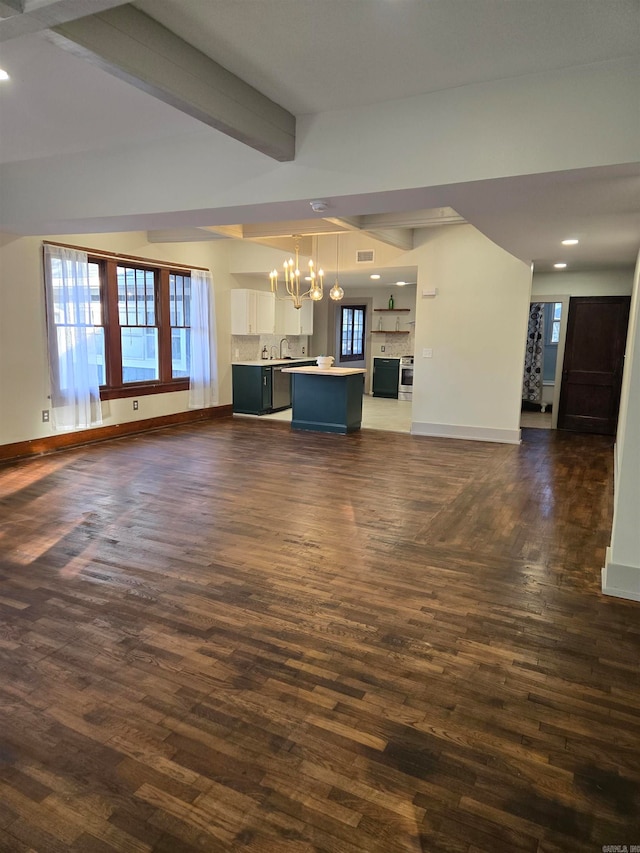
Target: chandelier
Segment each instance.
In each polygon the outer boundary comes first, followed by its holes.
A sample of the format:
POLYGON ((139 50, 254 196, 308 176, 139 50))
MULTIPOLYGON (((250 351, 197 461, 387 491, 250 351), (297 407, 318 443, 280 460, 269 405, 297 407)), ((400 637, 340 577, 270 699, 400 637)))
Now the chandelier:
MULTIPOLYGON (((308 263, 308 273, 304 280, 310 282, 308 290, 301 292, 305 285, 301 283, 301 275, 299 267, 299 235, 293 235, 296 241, 295 246, 295 261, 291 257, 283 263, 284 284, 286 295, 280 295, 278 289, 280 283, 278 271, 274 268, 269 274, 271 290, 278 299, 292 299, 295 309, 300 309, 304 299, 309 299, 313 301, 319 301, 323 298, 324 272, 320 267, 316 274, 314 262, 311 258, 308 263)), ((332 300, 341 300, 345 292, 339 286, 336 277, 336 282, 329 293, 332 300)))

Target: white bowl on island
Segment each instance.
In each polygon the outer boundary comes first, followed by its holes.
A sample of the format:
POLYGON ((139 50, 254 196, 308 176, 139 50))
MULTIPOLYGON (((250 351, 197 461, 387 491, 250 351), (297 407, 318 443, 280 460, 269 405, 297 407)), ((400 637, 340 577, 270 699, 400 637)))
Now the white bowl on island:
POLYGON ((330 369, 334 361, 334 356, 320 356, 316 358, 317 366, 323 369, 330 369))

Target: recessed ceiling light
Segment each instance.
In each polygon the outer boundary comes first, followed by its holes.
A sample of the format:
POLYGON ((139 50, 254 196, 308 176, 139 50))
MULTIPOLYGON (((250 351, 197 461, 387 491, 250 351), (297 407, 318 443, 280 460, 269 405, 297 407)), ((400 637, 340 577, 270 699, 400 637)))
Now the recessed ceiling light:
POLYGON ((397 281, 396 284, 396 286, 405 286, 407 283, 404 281, 397 281))
POLYGON ((379 280, 381 276, 379 275, 381 274, 371 274, 370 277, 371 280, 379 280))
POLYGON ((579 244, 579 240, 575 238, 568 238, 561 241, 562 245, 567 246, 571 246, 579 244))
POLYGON ((564 269, 567 267, 567 263, 561 262, 557 262, 559 263, 554 263, 554 268, 559 269, 564 269))
POLYGON ((1 69, 0 70, 0 81, 10 79, 9 75, 5 70, 1 69))

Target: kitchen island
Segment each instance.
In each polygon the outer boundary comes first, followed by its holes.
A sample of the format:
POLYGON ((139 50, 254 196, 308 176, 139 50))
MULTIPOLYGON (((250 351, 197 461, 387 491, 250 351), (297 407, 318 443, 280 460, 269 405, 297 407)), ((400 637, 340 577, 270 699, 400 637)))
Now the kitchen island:
POLYGON ((305 366, 284 368, 283 372, 292 374, 292 429, 328 432, 344 434, 356 431, 361 428, 362 412, 362 401, 365 369, 353 368, 305 366))

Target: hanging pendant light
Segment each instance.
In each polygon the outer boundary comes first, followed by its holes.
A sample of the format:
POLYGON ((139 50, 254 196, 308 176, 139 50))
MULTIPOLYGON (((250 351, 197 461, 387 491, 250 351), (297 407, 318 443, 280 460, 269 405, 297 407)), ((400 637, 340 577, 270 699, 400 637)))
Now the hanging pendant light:
POLYGON ((336 235, 336 278, 334 284, 331 289, 329 295, 332 300, 336 301, 340 301, 344 296, 344 290, 340 285, 338 279, 338 267, 339 245, 339 235, 336 235))

